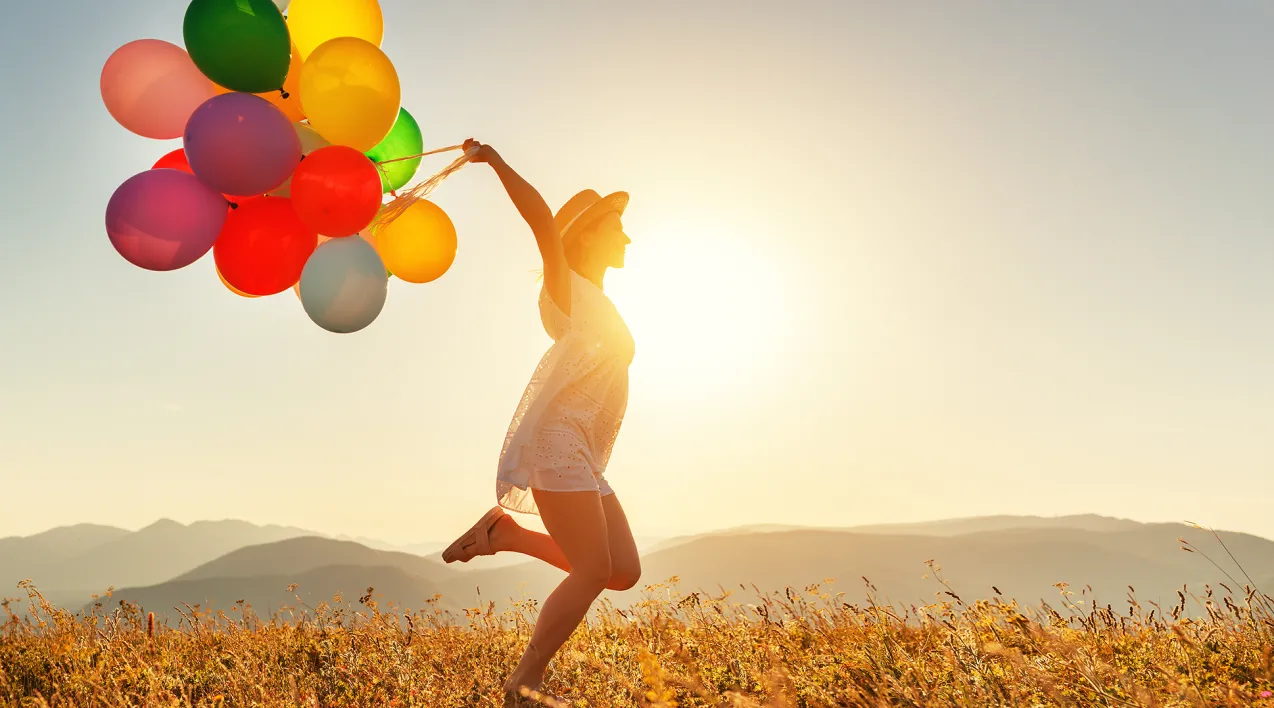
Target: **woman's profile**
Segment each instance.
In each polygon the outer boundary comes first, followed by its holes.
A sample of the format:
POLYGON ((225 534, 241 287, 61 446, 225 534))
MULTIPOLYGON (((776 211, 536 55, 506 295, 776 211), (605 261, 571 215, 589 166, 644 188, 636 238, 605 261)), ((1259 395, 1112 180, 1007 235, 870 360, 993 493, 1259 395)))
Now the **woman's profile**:
POLYGON ((517 667, 504 683, 505 705, 518 705, 520 688, 539 690, 549 661, 583 619, 603 589, 623 590, 635 586, 640 576, 640 562, 628 520, 604 473, 628 402, 628 368, 635 350, 631 334, 602 287, 608 269, 623 267, 628 238, 621 222, 629 197, 621 191, 604 197, 589 189, 578 193, 554 214, 536 189, 519 176, 490 146, 469 140, 464 149, 475 150, 471 161, 490 164, 534 235, 543 261, 543 285, 539 298, 540 318, 553 343, 538 365, 516 409, 501 452, 496 481, 497 504, 442 553, 448 563, 501 552, 518 552, 546 561, 569 574, 542 604, 533 634, 517 667), (540 515, 548 535, 522 528, 504 510, 540 515))

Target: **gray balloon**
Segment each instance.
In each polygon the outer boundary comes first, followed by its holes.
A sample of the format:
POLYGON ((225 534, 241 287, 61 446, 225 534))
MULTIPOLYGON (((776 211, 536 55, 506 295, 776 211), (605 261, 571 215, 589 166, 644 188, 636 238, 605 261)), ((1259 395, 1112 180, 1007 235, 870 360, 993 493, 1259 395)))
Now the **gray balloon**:
POLYGON ((365 328, 377 318, 386 302, 388 277, 383 261, 372 245, 358 236, 331 239, 318 247, 307 260, 300 281, 300 299, 307 314, 316 324, 328 331, 336 333, 352 333, 365 328))

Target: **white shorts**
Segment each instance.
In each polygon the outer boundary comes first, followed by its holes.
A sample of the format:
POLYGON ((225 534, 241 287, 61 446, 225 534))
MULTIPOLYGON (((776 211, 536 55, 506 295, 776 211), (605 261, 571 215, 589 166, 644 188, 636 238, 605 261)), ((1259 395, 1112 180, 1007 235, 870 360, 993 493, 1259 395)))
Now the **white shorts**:
POLYGON ((529 482, 531 488, 547 491, 599 491, 602 496, 615 493, 605 479, 604 470, 598 471, 594 456, 588 443, 584 441, 578 430, 563 425, 547 427, 537 432, 531 446, 532 453, 528 461, 532 469, 529 482))
POLYGON ((597 491, 601 497, 616 494, 605 478, 605 465, 598 465, 584 433, 577 427, 559 424, 540 429, 523 449, 515 469, 497 474, 496 485, 497 504, 512 511, 538 515, 538 509, 532 493, 533 489, 554 492, 597 491))

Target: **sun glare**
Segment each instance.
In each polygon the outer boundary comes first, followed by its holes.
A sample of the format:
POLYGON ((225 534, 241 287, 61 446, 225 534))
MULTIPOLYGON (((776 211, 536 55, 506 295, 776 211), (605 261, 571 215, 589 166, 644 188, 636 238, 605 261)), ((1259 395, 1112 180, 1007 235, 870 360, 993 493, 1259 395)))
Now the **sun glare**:
POLYGON ((607 288, 635 337, 637 354, 632 367, 633 379, 644 379, 640 385, 651 386, 677 398, 693 399, 709 390, 747 386, 748 378, 761 375, 772 362, 783 321, 784 294, 777 286, 779 279, 764 261, 718 224, 710 231, 704 225, 682 226, 675 231, 643 238, 637 233, 628 251, 625 272, 615 274, 607 288))

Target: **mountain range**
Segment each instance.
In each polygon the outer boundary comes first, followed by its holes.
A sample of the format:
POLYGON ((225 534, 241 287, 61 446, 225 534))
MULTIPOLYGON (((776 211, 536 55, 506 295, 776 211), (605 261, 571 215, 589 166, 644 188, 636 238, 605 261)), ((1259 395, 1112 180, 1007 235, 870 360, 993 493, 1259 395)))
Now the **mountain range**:
MULTIPOLYGON (((1150 524, 1093 515, 1055 517, 997 516, 846 528, 811 528, 772 525, 749 526, 663 540, 644 539, 642 582, 633 590, 603 594, 622 607, 649 595, 645 586, 678 576, 680 592, 732 593, 745 603, 759 590, 779 591, 834 579, 831 592, 844 592, 843 602, 862 602, 867 595, 863 577, 872 582, 881 601, 920 604, 944 590, 925 563, 934 559, 951 588, 967 602, 999 592, 1028 604, 1059 603, 1056 583, 1067 582, 1079 597, 1122 605, 1131 585, 1142 603, 1175 604, 1182 585, 1199 594, 1206 585, 1247 581, 1210 533, 1185 524, 1150 524), (1177 538, 1185 537, 1199 552, 1184 553, 1177 538), (1214 567, 1202 554, 1206 553, 1225 569, 1214 567)), ((183 524, 162 521, 135 532, 105 526, 81 525, 55 529, 29 537, 0 539, 0 596, 19 597, 15 582, 29 576, 52 602, 77 610, 109 585, 116 588, 111 601, 126 599, 171 620, 183 602, 227 610, 242 599, 264 615, 283 605, 315 605, 338 592, 353 602, 371 586, 379 603, 423 610, 437 594, 436 607, 455 612, 491 599, 500 608, 523 596, 542 600, 565 574, 538 561, 510 554, 475 559, 468 564, 443 564, 435 551, 428 555, 315 534, 301 529, 224 521, 183 524)), ((1248 534, 1219 531, 1222 540, 1262 590, 1274 589, 1274 542, 1248 534)))

